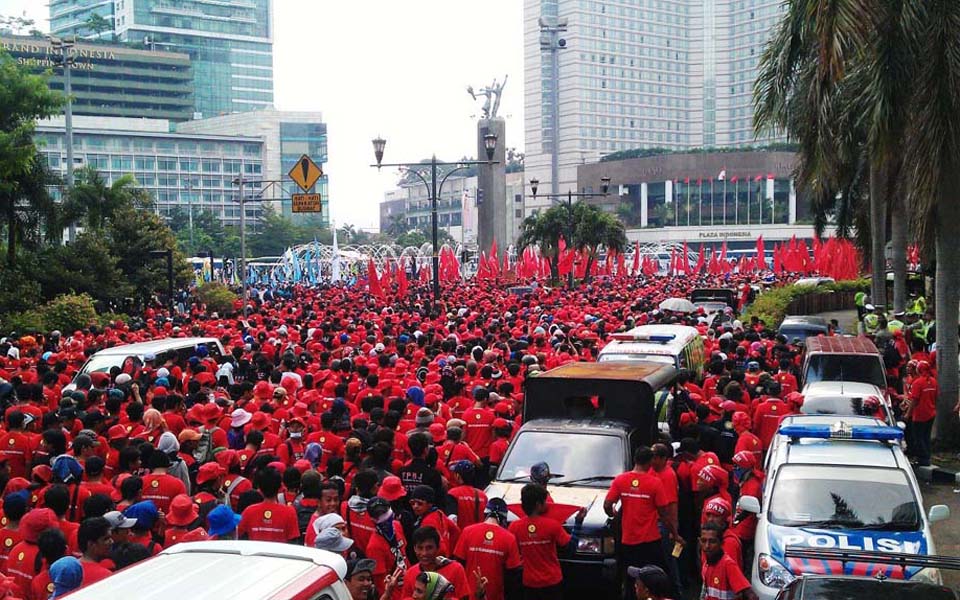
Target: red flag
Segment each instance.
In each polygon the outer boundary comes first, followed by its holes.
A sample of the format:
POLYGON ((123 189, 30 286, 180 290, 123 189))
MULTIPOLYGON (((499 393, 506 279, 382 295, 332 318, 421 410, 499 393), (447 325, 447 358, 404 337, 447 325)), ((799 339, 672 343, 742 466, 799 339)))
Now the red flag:
POLYGON ((698 259, 695 267, 694 268, 694 274, 698 274, 701 273, 705 265, 705 244, 701 244, 698 259))
POLYGON ((762 180, 763 179, 763 175, 758 175, 754 178, 754 182, 758 182, 762 180))
POLYGON ((757 262, 757 266, 759 270, 766 270, 767 266, 766 263, 764 242, 761 234, 758 238, 756 244, 757 262))
POLYGON ((687 242, 684 241, 682 254, 681 259, 681 268, 684 274, 689 274, 691 270, 689 263, 689 258, 687 242))
POLYGON ((632 273, 634 276, 638 274, 638 271, 640 267, 640 245, 638 240, 635 246, 635 250, 634 254, 633 263, 632 273))
POLYGON ((402 260, 398 267, 396 278, 398 286, 398 291, 401 296, 406 296, 408 289, 408 282, 407 278, 405 260, 402 260))
POLYGON ((775 179, 775 175, 772 173, 768 173, 767 175, 767 179, 775 179))
POLYGON ((381 298, 383 293, 373 259, 368 259, 368 284, 370 293, 381 298))
POLYGON ((730 178, 730 182, 732 183, 736 183, 738 181, 738 177, 737 176, 733 176, 730 178))
POLYGON ((684 180, 685 185, 690 183, 690 179, 691 178, 687 177, 684 180))

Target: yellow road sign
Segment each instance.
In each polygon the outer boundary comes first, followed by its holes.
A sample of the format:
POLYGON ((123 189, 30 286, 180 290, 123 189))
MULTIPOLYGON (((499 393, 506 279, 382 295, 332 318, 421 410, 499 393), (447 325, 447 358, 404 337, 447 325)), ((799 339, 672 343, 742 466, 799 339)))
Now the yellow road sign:
POLYGON ((321 206, 321 194, 292 194, 292 213, 309 213, 314 212, 318 213, 322 211, 321 206))
POLYGON ((287 175, 305 192, 309 191, 323 174, 322 169, 308 156, 303 154, 287 175))

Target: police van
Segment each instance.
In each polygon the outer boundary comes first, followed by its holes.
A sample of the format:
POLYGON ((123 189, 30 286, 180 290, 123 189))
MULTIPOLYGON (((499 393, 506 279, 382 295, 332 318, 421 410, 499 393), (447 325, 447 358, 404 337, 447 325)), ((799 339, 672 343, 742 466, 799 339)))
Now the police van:
POLYGON ((643 325, 622 333, 615 333, 610 336, 612 341, 602 348, 598 355, 598 362, 620 362, 645 361, 672 365, 676 369, 687 369, 695 376, 696 381, 702 378, 706 358, 703 340, 696 328, 678 325, 643 325))
POLYGON ((806 415, 785 418, 768 451, 765 466, 766 478, 761 500, 746 496, 738 502, 737 513, 757 513, 758 519, 752 568, 752 586, 762 600, 774 600, 781 589, 803 574, 835 574, 881 576, 940 584, 940 574, 936 569, 916 567, 901 569, 889 564, 812 560, 788 556, 787 549, 802 548, 855 550, 922 555, 936 554, 929 523, 949 518, 949 507, 936 504, 924 515, 922 497, 911 467, 900 446, 904 432, 875 418, 852 416, 846 417, 806 415))

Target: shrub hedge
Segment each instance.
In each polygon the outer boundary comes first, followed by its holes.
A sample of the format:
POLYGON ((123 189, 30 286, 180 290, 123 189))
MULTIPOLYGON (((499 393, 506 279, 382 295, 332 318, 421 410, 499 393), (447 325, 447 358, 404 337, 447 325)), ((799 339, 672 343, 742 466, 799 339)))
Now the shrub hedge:
POLYGON ((869 292, 870 284, 870 279, 859 279, 818 286, 798 286, 791 284, 782 285, 769 290, 758 295, 754 302, 748 306, 741 317, 742 321, 747 322, 754 316, 765 322, 768 328, 776 329, 787 315, 787 310, 792 301, 801 296, 812 294, 821 294, 838 292, 859 291, 869 292))

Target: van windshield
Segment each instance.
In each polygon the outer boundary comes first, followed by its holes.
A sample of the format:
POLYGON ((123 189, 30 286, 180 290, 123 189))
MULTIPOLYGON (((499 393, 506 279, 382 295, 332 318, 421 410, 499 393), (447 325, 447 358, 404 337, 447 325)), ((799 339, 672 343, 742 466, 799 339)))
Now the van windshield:
POLYGON ((115 354, 109 354, 100 356, 93 355, 82 368, 81 373, 103 372, 107 372, 114 366, 120 367, 126 357, 125 355, 115 354))
POLYGON ((810 357, 804 377, 804 385, 821 381, 844 381, 866 383, 874 385, 882 389, 886 389, 885 376, 879 355, 865 354, 817 354, 810 357))

